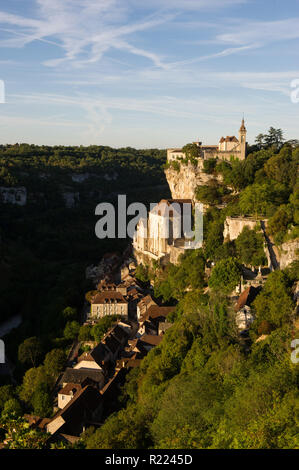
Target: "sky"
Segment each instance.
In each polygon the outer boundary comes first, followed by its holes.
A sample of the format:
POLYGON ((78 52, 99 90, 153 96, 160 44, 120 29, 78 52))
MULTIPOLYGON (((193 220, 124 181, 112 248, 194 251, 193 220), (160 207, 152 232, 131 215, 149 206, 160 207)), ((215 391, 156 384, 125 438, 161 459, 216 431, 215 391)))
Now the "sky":
POLYGON ((222 135, 237 135, 244 113, 248 135, 248 141, 253 144, 256 134, 267 132, 270 126, 282 128, 287 139, 298 138, 299 103, 291 99, 294 83, 299 87, 299 0, 8 0, 0 0, 0 84, 5 85, 5 102, 0 104, 0 144, 21 142, 50 145, 108 145, 114 147, 159 148, 179 147, 198 139, 205 144, 216 144, 222 135))

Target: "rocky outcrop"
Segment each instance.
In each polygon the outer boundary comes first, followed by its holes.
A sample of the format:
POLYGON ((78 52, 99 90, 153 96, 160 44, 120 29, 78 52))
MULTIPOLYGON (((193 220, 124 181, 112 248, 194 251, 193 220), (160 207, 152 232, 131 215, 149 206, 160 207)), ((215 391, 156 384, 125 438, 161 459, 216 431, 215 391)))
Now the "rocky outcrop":
POLYGON ((118 178, 118 173, 116 172, 114 172, 110 174, 105 173, 103 176, 106 181, 116 181, 118 178))
POLYGON ((0 187, 0 201, 6 204, 8 203, 23 206, 25 206, 27 201, 27 191, 25 187, 18 187, 12 188, 4 187, 0 187))
POLYGON ((299 259, 299 238, 298 238, 291 240, 282 244, 279 251, 279 261, 280 269, 283 269, 287 267, 293 261, 299 259))
POLYGON ((255 218, 247 217, 226 217, 226 219, 224 223, 224 230, 223 234, 224 240, 229 240, 231 241, 236 239, 241 233, 244 227, 247 227, 251 229, 254 229, 257 223, 256 219, 255 218))
POLYGON ((203 171, 203 160, 199 160, 197 167, 193 166, 189 161, 187 165, 180 163, 180 170, 178 171, 171 167, 165 169, 165 173, 166 177, 171 193, 173 199, 191 199, 194 203, 196 200, 195 193, 196 187, 201 185, 204 186, 209 184, 212 180, 219 182, 223 181, 221 175, 216 176, 208 174, 203 171))
POLYGON ((91 176, 89 173, 83 173, 81 174, 72 174, 72 176, 71 177, 73 182, 81 183, 83 182, 91 176))
POLYGON ((80 198, 79 193, 77 192, 63 192, 62 195, 64 199, 66 208, 73 208, 79 202, 80 198))

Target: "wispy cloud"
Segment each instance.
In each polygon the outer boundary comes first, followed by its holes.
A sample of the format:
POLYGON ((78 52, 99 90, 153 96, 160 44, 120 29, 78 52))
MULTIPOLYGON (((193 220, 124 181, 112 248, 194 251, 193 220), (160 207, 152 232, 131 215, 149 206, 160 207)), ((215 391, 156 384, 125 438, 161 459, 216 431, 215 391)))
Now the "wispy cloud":
POLYGON ((299 17, 293 17, 284 20, 276 21, 254 21, 243 20, 240 25, 230 26, 228 31, 218 34, 216 38, 219 42, 228 44, 237 45, 259 44, 263 45, 275 42, 287 40, 298 39, 299 37, 299 17))
POLYGON ((156 27, 160 25, 171 21, 176 15, 183 11, 217 8, 224 8, 228 6, 246 3, 248 0, 183 0, 152 0, 148 5, 144 5, 138 0, 128 0, 124 2, 120 0, 35 0, 36 4, 35 18, 28 18, 0 11, 0 24, 15 26, 17 30, 5 29, 12 36, 0 42, 0 47, 21 47, 34 41, 44 41, 61 48, 63 52, 61 56, 44 62, 45 65, 54 67, 66 62, 75 65, 83 65, 96 62, 102 58, 104 53, 113 48, 129 52, 134 55, 141 56, 153 62, 156 67, 166 67, 166 63, 160 55, 152 51, 145 50, 127 39, 135 33, 156 27), (132 21, 129 14, 137 10, 148 11, 150 16, 137 21, 132 21))
POLYGON ((18 29, 14 30, 5 29, 14 36, 0 42, 1 47, 20 47, 34 41, 46 41, 61 48, 63 52, 62 56, 51 60, 45 61, 45 65, 56 66, 66 61, 75 65, 90 63, 100 60, 105 52, 112 48, 128 51, 132 54, 143 56, 153 62, 157 66, 163 66, 162 59, 156 54, 138 47, 130 43, 125 39, 134 33, 151 29, 164 23, 173 18, 173 14, 167 13, 160 13, 156 15, 152 15, 139 21, 129 21, 128 9, 118 0, 36 0, 37 6, 37 19, 27 18, 0 11, 0 24, 12 25, 18 29))

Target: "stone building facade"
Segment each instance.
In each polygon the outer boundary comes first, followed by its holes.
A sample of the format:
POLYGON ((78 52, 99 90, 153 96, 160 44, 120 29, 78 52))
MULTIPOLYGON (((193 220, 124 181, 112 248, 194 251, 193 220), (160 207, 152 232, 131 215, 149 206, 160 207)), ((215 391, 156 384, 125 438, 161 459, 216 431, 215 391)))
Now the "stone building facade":
POLYGON ((147 219, 141 219, 137 226, 133 241, 133 250, 137 263, 150 264, 153 260, 165 265, 170 262, 174 264, 178 263, 179 256, 184 253, 190 243, 184 236, 183 223, 183 206, 185 204, 191 207, 192 201, 188 199, 175 200, 167 199, 162 200, 150 211, 147 219))
MULTIPOLYGON (((200 149, 200 157, 204 160, 213 158, 221 160, 230 160, 231 157, 236 158, 243 161, 246 157, 246 150, 247 146, 246 139, 247 131, 245 125, 244 119, 243 118, 239 132, 239 140, 234 136, 230 136, 222 137, 217 145, 209 145, 203 146, 201 142, 194 142, 200 149)), ((182 149, 173 148, 167 150, 167 161, 170 162, 187 158, 182 149)))
POLYGON ((114 291, 105 291, 98 294, 92 299, 91 304, 91 310, 89 318, 92 319, 98 319, 108 315, 120 315, 125 318, 129 317, 128 316, 128 303, 120 292, 114 291))

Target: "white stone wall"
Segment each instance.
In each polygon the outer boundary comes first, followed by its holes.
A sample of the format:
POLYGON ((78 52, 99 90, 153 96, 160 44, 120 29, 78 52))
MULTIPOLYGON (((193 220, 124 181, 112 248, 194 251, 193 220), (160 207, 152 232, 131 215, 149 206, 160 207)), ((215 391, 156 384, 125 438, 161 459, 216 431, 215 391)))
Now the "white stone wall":
POLYGON ((257 221, 256 220, 252 218, 240 217, 227 217, 224 223, 224 230, 223 234, 224 240, 231 240, 231 241, 235 239, 240 235, 242 231, 245 226, 249 227, 250 229, 254 229, 256 225, 257 221))

